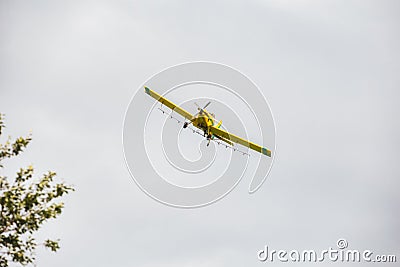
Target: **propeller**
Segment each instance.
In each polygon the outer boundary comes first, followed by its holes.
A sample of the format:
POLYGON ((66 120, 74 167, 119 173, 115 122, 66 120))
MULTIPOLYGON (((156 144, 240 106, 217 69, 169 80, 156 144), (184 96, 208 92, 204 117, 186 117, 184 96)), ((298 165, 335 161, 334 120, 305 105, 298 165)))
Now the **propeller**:
POLYGON ((211 103, 211 101, 210 101, 202 108, 204 109, 210 105, 211 103))
POLYGON ((195 101, 194 103, 197 107, 199 111, 202 111, 211 104, 211 101, 209 101, 202 109, 195 101))

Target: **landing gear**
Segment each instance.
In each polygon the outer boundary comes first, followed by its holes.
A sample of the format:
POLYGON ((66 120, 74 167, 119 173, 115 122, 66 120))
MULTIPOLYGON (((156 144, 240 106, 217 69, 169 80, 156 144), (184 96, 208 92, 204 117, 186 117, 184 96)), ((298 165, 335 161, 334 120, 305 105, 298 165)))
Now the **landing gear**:
POLYGON ((211 134, 209 134, 207 135, 207 139, 208 141, 207 146, 209 146, 210 142, 212 137, 211 134))

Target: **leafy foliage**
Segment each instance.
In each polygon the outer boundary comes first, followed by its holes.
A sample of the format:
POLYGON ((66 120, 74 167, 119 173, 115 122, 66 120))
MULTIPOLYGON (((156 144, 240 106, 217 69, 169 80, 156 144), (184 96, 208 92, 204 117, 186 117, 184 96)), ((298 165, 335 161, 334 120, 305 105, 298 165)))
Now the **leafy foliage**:
MULTIPOLYGON (((55 183, 56 173, 49 171, 37 180, 33 176, 34 170, 32 166, 27 167, 19 169, 14 179, 11 180, 4 176, 0 176, 0 267, 8 266, 9 262, 14 262, 26 265, 35 261, 34 251, 38 245, 43 245, 53 251, 59 250, 59 241, 47 240, 40 244, 37 243, 33 235, 41 226, 44 222, 61 214, 64 207, 64 203, 57 200, 75 189, 63 183, 55 183)), ((4 144, 0 144, 0 171, 3 167, 3 160, 19 155, 25 149, 32 139, 30 134, 26 137, 20 137, 11 142, 10 136, 4 144)), ((0 136, 4 127, 3 114, 0 114, 0 136)))

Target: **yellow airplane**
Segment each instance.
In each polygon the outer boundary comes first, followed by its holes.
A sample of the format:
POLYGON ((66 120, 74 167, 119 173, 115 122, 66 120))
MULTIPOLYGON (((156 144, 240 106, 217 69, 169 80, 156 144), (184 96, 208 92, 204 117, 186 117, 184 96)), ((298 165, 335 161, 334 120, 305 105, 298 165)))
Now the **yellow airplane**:
POLYGON ((161 103, 182 116, 189 121, 184 122, 183 128, 187 128, 191 124, 204 132, 204 136, 207 137, 208 142, 207 147, 212 139, 215 137, 231 145, 235 143, 239 144, 271 157, 271 151, 264 147, 258 145, 247 140, 241 138, 220 128, 222 124, 222 120, 216 123, 214 114, 208 112, 204 109, 212 102, 208 102, 202 109, 195 103, 198 107, 199 112, 195 115, 191 114, 185 110, 147 87, 145 87, 145 93, 152 97, 161 103))

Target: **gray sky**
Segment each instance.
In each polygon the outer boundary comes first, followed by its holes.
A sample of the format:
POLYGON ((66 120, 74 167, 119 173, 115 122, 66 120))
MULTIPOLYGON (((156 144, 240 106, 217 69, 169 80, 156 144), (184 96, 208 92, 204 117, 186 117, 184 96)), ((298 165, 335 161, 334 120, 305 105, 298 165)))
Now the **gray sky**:
POLYGON ((38 175, 51 168, 78 190, 66 198, 66 210, 59 219, 45 225, 38 237, 61 238, 61 249, 56 255, 44 250, 38 250, 38 266, 258 266, 268 264, 258 262, 256 253, 266 244, 275 249, 328 249, 340 238, 346 238, 351 249, 370 249, 382 254, 399 254, 399 174, 398 160, 400 126, 398 118, 400 47, 399 1, 253 1, 88 1, 2 1, 0 7, 0 111, 6 114, 7 134, 22 135, 32 128, 34 140, 22 157, 8 162, 7 173, 14 173, 17 167, 33 163, 38 175), (122 150, 122 127, 124 112, 134 91, 152 75, 166 67, 191 60, 208 60, 227 64, 244 72, 260 87, 270 104, 276 121, 278 150, 273 168, 265 184, 253 196, 247 193, 249 181, 244 181, 226 198, 208 207, 191 210, 183 210, 164 206, 145 195, 132 181, 125 165, 122 150))

